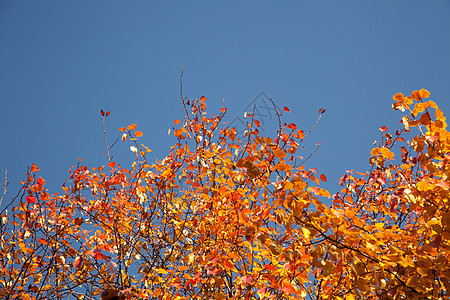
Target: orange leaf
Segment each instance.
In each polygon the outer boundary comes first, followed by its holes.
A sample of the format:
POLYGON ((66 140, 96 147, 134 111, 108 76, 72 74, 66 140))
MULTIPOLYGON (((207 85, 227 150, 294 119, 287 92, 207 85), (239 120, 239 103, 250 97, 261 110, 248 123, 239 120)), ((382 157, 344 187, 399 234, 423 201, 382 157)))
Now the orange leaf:
POLYGON ((180 120, 174 120, 174 124, 176 125, 180 123, 180 120))
POLYGON ((273 201, 273 206, 278 207, 283 205, 284 200, 282 199, 276 199, 274 200, 273 201))
POLYGON ((419 92, 420 96, 423 98, 428 98, 430 96, 430 92, 429 91, 425 89, 421 89, 419 92))
POLYGON ((234 264, 228 260, 224 260, 222 264, 225 267, 230 270, 237 271, 234 264))
POLYGON ((135 133, 135 137, 142 137, 143 136, 143 132, 139 131, 136 131, 135 133))
POLYGON ((118 129, 121 131, 124 132, 126 131, 126 129, 122 127, 118 129))
POLYGON ((279 158, 283 158, 287 156, 287 154, 280 149, 278 147, 277 149, 273 151, 275 156, 275 157, 279 158))
POLYGON ((422 97, 420 93, 420 91, 416 90, 414 91, 413 91, 411 95, 414 100, 418 101, 422 99, 422 97))
POLYGON ((375 156, 379 154, 380 154, 380 148, 373 148, 370 153, 371 155, 375 156))
POLYGON ((41 244, 46 245, 49 243, 43 238, 40 238, 39 241, 41 244))
POLYGON ((393 98, 394 100, 399 102, 402 101, 403 101, 404 97, 402 93, 398 93, 394 95, 393 98))
POLYGON ((274 166, 276 170, 285 171, 290 170, 293 168, 289 165, 284 163, 279 163, 274 166))
POLYGON ((134 130, 137 126, 136 124, 132 124, 126 127, 128 128, 126 129, 130 130, 134 130))
POLYGON ((329 198, 330 197, 331 197, 330 193, 326 190, 321 188, 315 187, 309 187, 308 190, 309 191, 317 195, 329 198))
POLYGON ((388 149, 386 148, 380 148, 381 153, 383 157, 389 159, 393 159, 394 155, 395 154, 388 149))
POLYGON ((420 123, 424 125, 428 125, 429 124, 431 120, 430 119, 429 113, 427 112, 423 114, 422 115, 419 120, 420 123))

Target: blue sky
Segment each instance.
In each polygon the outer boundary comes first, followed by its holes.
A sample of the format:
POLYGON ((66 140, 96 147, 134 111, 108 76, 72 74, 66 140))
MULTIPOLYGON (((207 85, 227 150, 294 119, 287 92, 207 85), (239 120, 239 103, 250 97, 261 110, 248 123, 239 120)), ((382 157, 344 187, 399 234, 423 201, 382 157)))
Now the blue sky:
MULTIPOLYGON (((104 148, 99 109, 112 112, 106 125, 111 140, 119 135, 117 128, 136 122, 144 135, 141 141, 153 150, 153 158, 162 158, 175 140, 166 134, 175 119, 183 119, 180 102, 179 79, 182 64, 184 68, 183 86, 184 95, 190 98, 208 97, 209 112, 217 113, 223 98, 228 109, 228 121, 242 115, 243 110, 261 91, 272 98, 279 107, 287 106, 291 110, 285 120, 307 130, 315 121, 320 108, 327 108, 326 113, 307 144, 310 150, 319 141, 322 145, 308 165, 327 175, 330 192, 336 191, 338 178, 348 169, 366 171, 372 142, 380 136, 378 128, 385 125, 394 130, 402 115, 391 110, 392 95, 398 92, 408 94, 414 89, 427 88, 446 114, 450 113, 450 1, 357 1, 188 1, 0 1, 0 124, 2 131, 0 154, 0 171, 8 170, 11 195, 16 192, 28 166, 35 162, 54 193, 67 178, 67 169, 81 157, 88 167, 108 163, 100 153, 104 148)), ((125 142, 113 149, 117 159, 125 165, 134 158, 125 142)), ((268 134, 276 125, 275 119, 264 119, 268 134)))

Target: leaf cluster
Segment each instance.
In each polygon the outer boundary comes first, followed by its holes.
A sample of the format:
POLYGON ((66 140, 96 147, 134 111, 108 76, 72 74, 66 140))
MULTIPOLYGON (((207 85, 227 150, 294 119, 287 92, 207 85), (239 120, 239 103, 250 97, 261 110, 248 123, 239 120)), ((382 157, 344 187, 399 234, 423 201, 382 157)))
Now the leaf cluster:
MULTIPOLYGON (((143 134, 135 124, 122 128, 122 140, 133 143, 130 149, 137 157, 129 169, 111 160, 107 144, 109 163, 95 169, 79 164, 73 167, 61 194, 50 194, 45 187, 45 180, 38 175, 39 168, 33 164, 26 176, 21 192, 1 211, 0 296, 4 299, 60 299, 70 297, 87 299, 168 299, 445 299, 450 288, 450 212, 449 208, 450 142, 445 116, 434 101, 428 100, 429 92, 423 89, 405 97, 399 93, 394 96, 393 108, 404 112, 401 127, 391 134, 385 126, 380 128, 381 136, 370 153, 369 170, 365 173, 348 171, 340 180, 341 190, 332 195, 320 186, 327 176, 305 167, 306 158, 300 156, 301 144, 311 131, 305 133, 294 124, 283 124, 278 112, 279 127, 275 138, 261 136, 258 122, 252 114, 247 115, 247 128, 242 137, 224 123, 225 107, 217 117, 206 115, 207 98, 181 100, 187 116, 183 122, 176 120, 172 129, 176 142, 165 159, 149 162, 146 155, 152 150, 137 141, 143 134)), ((101 112, 104 118, 110 114, 101 112)))

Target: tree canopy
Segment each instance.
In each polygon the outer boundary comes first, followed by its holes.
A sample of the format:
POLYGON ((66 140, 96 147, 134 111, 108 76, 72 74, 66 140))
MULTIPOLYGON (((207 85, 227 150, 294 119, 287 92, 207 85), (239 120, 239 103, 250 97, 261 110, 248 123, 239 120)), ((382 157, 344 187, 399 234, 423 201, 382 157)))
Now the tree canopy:
MULTIPOLYGON (((1 206, 0 297, 6 299, 210 299, 448 299, 450 287, 450 211, 449 207, 450 169, 450 137, 444 115, 425 88, 408 95, 395 94, 392 108, 403 113, 398 130, 380 127, 381 137, 370 152, 367 170, 349 171, 338 181, 342 189, 332 194, 319 186, 327 177, 306 166, 307 157, 301 157, 302 143, 311 131, 297 128, 296 124, 284 124, 278 111, 279 128, 275 137, 263 137, 258 130, 259 121, 248 113, 246 130, 241 136, 224 122, 226 107, 210 117, 206 112, 207 98, 193 99, 181 98, 186 120, 175 120, 171 132, 177 140, 164 160, 147 161, 150 149, 138 141, 142 134, 135 123, 121 129, 123 143, 131 143, 130 149, 137 157, 129 169, 110 159, 108 146, 108 164, 100 167, 87 167, 80 162, 71 168, 69 177, 59 193, 50 193, 35 163, 29 168, 20 193, 1 206)), ((110 115, 101 110, 103 121, 110 115)))

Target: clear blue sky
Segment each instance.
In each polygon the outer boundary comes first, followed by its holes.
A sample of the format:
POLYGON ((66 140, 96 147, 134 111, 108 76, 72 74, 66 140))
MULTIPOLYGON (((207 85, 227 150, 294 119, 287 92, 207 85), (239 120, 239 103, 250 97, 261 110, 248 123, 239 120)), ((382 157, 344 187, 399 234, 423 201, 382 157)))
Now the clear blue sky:
MULTIPOLYGON (((0 171, 8 170, 11 192, 15 193, 28 165, 36 162, 53 193, 66 180, 68 168, 82 157, 88 166, 97 166, 107 161, 98 153, 104 150, 99 109, 111 111, 107 126, 111 139, 119 135, 117 128, 134 123, 144 132, 143 143, 153 149, 153 158, 162 158, 175 139, 166 135, 174 120, 183 118, 179 98, 179 77, 182 64, 184 68, 184 95, 191 98, 208 97, 210 112, 218 112, 223 98, 229 110, 229 121, 241 115, 244 108, 261 92, 266 93, 280 107, 287 106, 292 110, 285 120, 306 129, 314 123, 319 107, 328 109, 313 135, 309 147, 321 141, 322 147, 309 164, 328 176, 328 188, 334 193, 337 179, 348 169, 366 170, 372 142, 379 137, 379 127, 384 125, 394 129, 402 115, 391 110, 392 95, 397 92, 410 93, 413 89, 427 88, 446 114, 450 117, 450 0, 420 1, 201 1, 49 1, 2 1, 0 5, 0 123, 1 128, 0 171)), ((129 162, 134 156, 124 142, 114 149, 118 162, 129 162)), ((265 121, 269 132, 277 124, 268 117, 265 121)))

